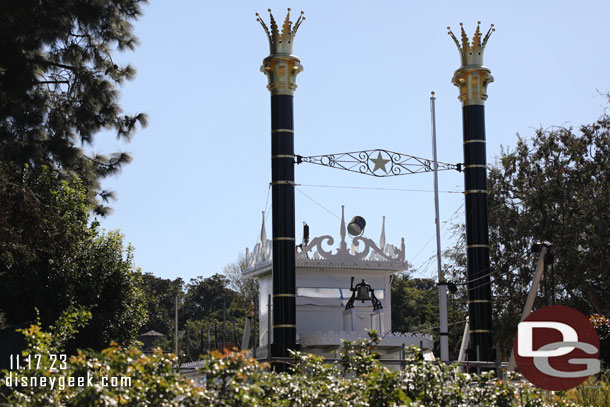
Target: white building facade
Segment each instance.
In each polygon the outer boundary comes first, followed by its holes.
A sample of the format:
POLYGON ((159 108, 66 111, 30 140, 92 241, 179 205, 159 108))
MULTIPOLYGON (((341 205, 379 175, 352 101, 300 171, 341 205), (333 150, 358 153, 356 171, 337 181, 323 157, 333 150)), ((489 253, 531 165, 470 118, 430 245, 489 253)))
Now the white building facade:
MULTIPOLYGON (((337 356, 343 340, 355 341, 359 338, 368 338, 367 329, 374 329, 381 333, 382 339, 378 346, 383 359, 400 359, 403 348, 410 345, 419 346, 427 359, 432 358, 433 341, 431 336, 414 333, 393 333, 391 323, 391 282, 394 274, 406 270, 404 238, 399 247, 385 242, 385 216, 383 220, 381 236, 378 244, 369 238, 362 236, 352 238, 348 248, 343 206, 339 231, 339 241, 335 248, 335 239, 330 235, 323 235, 304 242, 297 247, 296 264, 296 303, 297 341, 303 351, 331 358, 337 356), (363 282, 372 287, 374 296, 380 301, 375 310, 371 301, 353 301, 353 307, 345 310, 353 293, 351 287, 363 282)), ((244 277, 258 279, 260 292, 258 301, 259 327, 257 358, 267 358, 268 344, 273 342, 272 329, 273 321, 268 320, 272 315, 272 241, 267 239, 263 216, 263 224, 261 230, 261 240, 252 251, 246 250, 246 265, 244 277)))

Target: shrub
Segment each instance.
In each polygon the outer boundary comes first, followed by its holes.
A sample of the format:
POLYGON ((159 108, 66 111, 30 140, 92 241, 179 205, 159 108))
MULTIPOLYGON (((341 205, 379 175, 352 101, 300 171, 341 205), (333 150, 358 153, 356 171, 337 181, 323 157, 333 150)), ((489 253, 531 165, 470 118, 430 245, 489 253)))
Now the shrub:
MULTIPOLYGON (((228 406, 268 407, 291 406, 307 407, 328 406, 348 407, 417 406, 435 407, 490 406, 511 407, 576 406, 575 401, 564 400, 566 394, 546 393, 529 385, 516 374, 507 381, 496 380, 490 373, 475 375, 459 373, 456 366, 439 365, 423 361, 414 347, 404 370, 392 370, 381 364, 375 351, 379 338, 373 331, 370 340, 346 342, 338 363, 329 363, 320 357, 294 351, 289 372, 275 373, 264 363, 259 363, 244 352, 219 353, 214 351, 203 357, 202 384, 197 384, 177 373, 175 367, 176 357, 156 351, 153 355, 145 355, 136 348, 122 348, 114 344, 101 352, 81 351, 67 359, 63 369, 51 369, 52 355, 61 351, 55 339, 61 332, 62 340, 73 331, 65 328, 44 333, 38 324, 22 331, 26 338, 27 347, 21 358, 36 354, 41 355, 41 364, 17 371, 3 371, 4 381, 11 375, 13 381, 22 377, 47 377, 49 381, 87 380, 84 386, 55 386, 15 387, 3 386, 2 394, 4 405, 29 407, 40 406, 207 406, 213 407, 228 406), (102 385, 103 377, 129 378, 130 383, 113 387, 102 385)), ((75 323, 73 313, 66 323, 75 323)))

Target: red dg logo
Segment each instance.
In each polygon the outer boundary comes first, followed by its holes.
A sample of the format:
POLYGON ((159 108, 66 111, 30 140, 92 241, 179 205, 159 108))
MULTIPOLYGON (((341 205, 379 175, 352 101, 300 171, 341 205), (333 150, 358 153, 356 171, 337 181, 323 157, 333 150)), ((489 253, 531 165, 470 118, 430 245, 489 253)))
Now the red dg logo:
POLYGON ((556 305, 541 308, 530 314, 524 321, 519 324, 513 347, 516 362, 522 374, 533 384, 546 390, 560 391, 574 387, 585 381, 588 376, 598 373, 600 369, 599 354, 599 340, 595 329, 589 320, 581 312, 569 307, 556 305))

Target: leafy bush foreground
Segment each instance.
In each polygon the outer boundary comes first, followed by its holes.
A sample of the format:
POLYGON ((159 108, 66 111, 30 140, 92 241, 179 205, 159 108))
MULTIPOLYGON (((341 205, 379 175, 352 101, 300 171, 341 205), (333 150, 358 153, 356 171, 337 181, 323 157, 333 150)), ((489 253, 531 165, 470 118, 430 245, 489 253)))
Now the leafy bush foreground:
POLYGON ((411 359, 403 370, 391 370, 381 364, 374 348, 380 337, 372 331, 370 340, 354 343, 346 342, 338 364, 324 363, 323 358, 303 353, 295 353, 288 373, 274 373, 267 364, 258 362, 243 352, 213 353, 203 356, 202 382, 196 383, 176 372, 175 357, 158 351, 151 355, 146 355, 136 348, 122 348, 115 344, 101 352, 79 351, 62 363, 52 355, 61 354, 61 345, 76 329, 66 328, 75 323, 78 313, 70 313, 50 332, 44 332, 38 324, 22 331, 26 338, 27 348, 21 355, 23 370, 2 371, 0 405, 9 406, 290 406, 574 406, 569 393, 555 393, 543 392, 514 377, 509 381, 496 380, 491 374, 473 375, 459 373, 455 366, 441 366, 421 361, 414 349, 411 359), (37 377, 37 386, 14 386, 16 382, 32 377, 37 377), (121 378, 129 378, 130 382, 121 384, 121 378), (30 355, 31 367, 24 362, 30 355))

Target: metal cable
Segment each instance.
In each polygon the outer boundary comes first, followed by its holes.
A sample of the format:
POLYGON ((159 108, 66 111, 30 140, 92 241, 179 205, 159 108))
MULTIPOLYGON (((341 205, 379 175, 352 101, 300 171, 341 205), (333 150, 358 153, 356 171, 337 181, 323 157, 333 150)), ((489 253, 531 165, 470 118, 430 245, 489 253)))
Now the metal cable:
POLYGON ((342 219, 339 217, 331 211, 318 202, 302 191, 298 188, 295 188, 295 189, 313 202, 329 213, 336 218, 340 220, 342 219))
MULTIPOLYGON (((348 189, 371 190, 393 191, 408 192, 434 192, 433 190, 413 189, 392 188, 370 187, 346 186, 327 185, 313 184, 296 184, 296 186, 314 187, 331 188, 348 189)), ((444 190, 437 192, 445 193, 449 193, 464 194, 460 191, 454 191, 444 190)))

